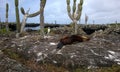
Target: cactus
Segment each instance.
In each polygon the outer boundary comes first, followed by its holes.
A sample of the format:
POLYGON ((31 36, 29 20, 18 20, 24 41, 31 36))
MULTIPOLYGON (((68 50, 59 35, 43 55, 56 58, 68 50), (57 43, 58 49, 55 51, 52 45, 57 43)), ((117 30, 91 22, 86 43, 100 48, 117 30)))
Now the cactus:
POLYGON ((15 5, 16 17, 16 22, 17 26, 16 24, 17 28, 17 31, 19 34, 20 30, 20 22, 19 13, 19 9, 18 8, 19 2, 18 1, 20 0, 13 0, 15 1, 15 5))
POLYGON ((82 11, 83 0, 80 0, 80 1, 77 8, 76 7, 76 0, 73 0, 73 4, 72 11, 71 13, 70 0, 66 0, 67 5, 67 9, 68 15, 75 25, 74 29, 76 30, 74 31, 76 35, 77 33, 77 28, 78 30, 77 25, 77 21, 80 19, 82 11))
POLYGON ((88 18, 88 17, 85 13, 85 23, 87 26, 88 18))
POLYGON ((0 30, 2 28, 1 19, 0 17, 0 30))
POLYGON ((55 19, 55 24, 57 24, 57 21, 55 19))
POLYGON ((25 12, 23 7, 21 7, 21 12, 24 16, 25 14, 25 12))
POLYGON ((23 15, 28 14, 27 16, 29 18, 35 17, 36 16, 40 14, 40 11, 34 12, 36 13, 29 14, 28 15, 29 10, 25 13, 24 9, 25 8, 21 7, 21 12, 23 15))
POLYGON ((24 9, 22 8, 21 7, 21 12, 24 16, 22 21, 21 30, 20 28, 20 33, 22 33, 26 24, 26 20, 27 20, 28 13, 30 9, 25 13, 24 9))
POLYGON ((41 35, 44 36, 44 9, 46 2, 46 0, 41 0, 40 3, 40 10, 32 14, 28 14, 29 10, 25 13, 24 8, 21 8, 21 12, 24 16, 22 23, 21 30, 22 33, 23 31, 23 30, 25 26, 27 18, 31 18, 36 16, 40 14, 40 25, 41 29, 40 27, 41 31, 41 35))
POLYGON ((23 7, 21 7, 21 12, 24 16, 24 19, 23 17, 21 28, 20 33, 22 33, 26 24, 26 22, 27 18, 31 18, 36 16, 40 14, 40 11, 37 12, 32 14, 29 14, 29 10, 31 9, 27 10, 27 12, 25 12, 23 7))
POLYGON ((44 36, 44 9, 46 4, 46 0, 41 0, 40 5, 40 25, 41 29, 40 27, 41 31, 41 35, 44 36))
POLYGON ((9 31, 8 22, 8 16, 9 6, 7 2, 6 5, 6 31, 9 31))
POLYGON ((93 19, 93 24, 94 26, 95 22, 93 19))

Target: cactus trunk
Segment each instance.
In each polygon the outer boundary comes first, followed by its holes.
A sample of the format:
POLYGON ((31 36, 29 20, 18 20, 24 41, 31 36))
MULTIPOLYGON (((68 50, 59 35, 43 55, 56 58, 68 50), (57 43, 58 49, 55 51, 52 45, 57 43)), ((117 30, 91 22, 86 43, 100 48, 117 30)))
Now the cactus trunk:
POLYGON ((15 6, 16 18, 16 22, 17 26, 16 24, 17 28, 17 31, 19 34, 20 30, 20 24, 19 11, 18 6, 19 2, 18 1, 20 0, 15 0, 15 6))
POLYGON ((41 12, 40 19, 40 23, 41 31, 41 35, 44 36, 44 17, 43 12, 41 12))
POLYGON ((77 34, 78 27, 76 19, 73 23, 75 24, 74 28, 75 26, 74 30, 74 33, 77 34))
POLYGON ((9 31, 8 22, 8 18, 6 18, 6 31, 8 32, 9 31))
POLYGON ((41 0, 40 5, 40 28, 42 37, 44 37, 45 33, 44 32, 44 9, 46 2, 46 0, 41 0))
POLYGON ((23 32, 25 27, 27 18, 27 14, 23 16, 25 17, 23 18, 21 27, 20 32, 21 34, 23 32))
POLYGON ((7 2, 6 7, 6 31, 9 31, 8 22, 8 14, 9 6, 7 2))
POLYGON ((2 28, 1 19, 0 17, 0 30, 2 28))
POLYGON ((85 23, 87 26, 88 18, 88 17, 85 13, 85 23))

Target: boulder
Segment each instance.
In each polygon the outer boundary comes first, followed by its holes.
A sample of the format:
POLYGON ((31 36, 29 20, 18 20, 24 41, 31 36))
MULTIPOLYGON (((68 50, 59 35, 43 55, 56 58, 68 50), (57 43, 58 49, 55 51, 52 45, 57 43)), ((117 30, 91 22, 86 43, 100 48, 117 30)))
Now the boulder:
POLYGON ((11 48, 13 50, 23 57, 28 60, 33 59, 37 62, 40 63, 38 62, 42 63, 41 62, 53 64, 59 66, 63 66, 68 68, 72 67, 73 68, 82 67, 93 68, 102 67, 111 66, 115 64, 116 64, 120 65, 120 36, 108 35, 100 36, 102 35, 97 35, 92 37, 91 37, 90 41, 85 42, 75 43, 70 45, 66 45, 61 49, 60 50, 56 49, 58 41, 56 38, 61 38, 58 36, 50 36, 49 39, 43 39, 43 42, 40 38, 39 40, 39 36, 34 37, 30 36, 27 36, 17 39, 14 40, 15 42, 12 41, 11 48))

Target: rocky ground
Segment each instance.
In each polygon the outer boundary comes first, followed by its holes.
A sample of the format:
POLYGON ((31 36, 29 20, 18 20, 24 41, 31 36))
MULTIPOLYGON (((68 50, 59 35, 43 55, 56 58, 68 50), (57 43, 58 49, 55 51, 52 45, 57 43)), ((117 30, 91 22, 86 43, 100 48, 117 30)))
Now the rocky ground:
POLYGON ((70 45, 66 45, 61 49, 56 49, 58 43, 60 38, 64 35, 60 34, 52 34, 48 35, 43 38, 42 39, 39 33, 28 33, 19 38, 15 38, 15 35, 13 34, 5 36, 4 35, 0 35, 0 71, 3 72, 108 72, 105 70, 108 70, 110 72, 120 72, 120 29, 109 29, 109 28, 104 31, 101 30, 97 31, 90 35, 85 35, 89 37, 90 37, 90 41, 72 44, 70 45), (103 69, 107 67, 109 69, 103 69))

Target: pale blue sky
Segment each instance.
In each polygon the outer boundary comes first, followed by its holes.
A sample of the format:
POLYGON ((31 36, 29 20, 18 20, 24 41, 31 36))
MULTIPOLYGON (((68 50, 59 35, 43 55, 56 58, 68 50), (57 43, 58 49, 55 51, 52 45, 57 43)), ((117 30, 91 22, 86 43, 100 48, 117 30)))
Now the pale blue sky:
MULTIPOLYGON (((84 23, 84 18, 86 13, 87 14, 89 18, 88 21, 88 23, 92 23, 94 19, 95 23, 112 23, 116 21, 116 19, 119 23, 120 21, 120 0, 84 0, 84 2, 82 14, 81 19, 81 23, 84 23)), ((45 22, 48 23, 54 23, 55 21, 55 20, 60 24, 64 24, 72 22, 68 16, 67 13, 66 4, 66 0, 47 0, 47 1, 45 9, 45 22)), ((14 0, 0 0, 0 15, 1 21, 5 21, 5 9, 6 3, 9 3, 10 8, 9 9, 9 22, 15 22, 16 18, 15 20, 15 11, 14 0)), ((20 4, 19 2, 19 8, 22 7, 24 7, 25 10, 28 10, 30 7, 30 12, 28 13, 33 13, 39 10, 40 6, 40 0, 19 0, 20 4)), ((39 23, 39 16, 36 16, 38 17, 30 18, 26 21, 28 22, 37 23, 39 23)), ((20 11, 19 14, 20 12, 20 20, 22 21, 23 16, 20 11)), ((71 0, 72 3, 73 0, 71 0)))

